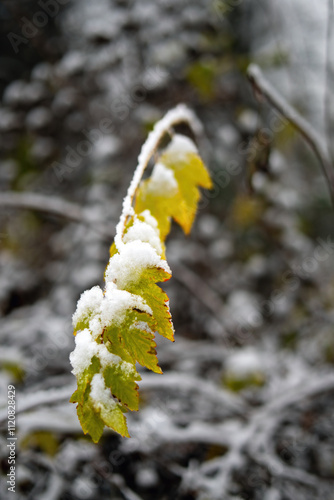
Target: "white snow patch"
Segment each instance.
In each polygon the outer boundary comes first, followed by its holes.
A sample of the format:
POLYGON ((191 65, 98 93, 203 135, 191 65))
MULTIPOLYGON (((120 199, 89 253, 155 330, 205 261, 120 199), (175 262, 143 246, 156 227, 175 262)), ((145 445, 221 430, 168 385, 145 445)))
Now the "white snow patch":
POLYGON ((106 387, 103 376, 100 374, 95 374, 92 379, 91 383, 91 387, 90 398, 92 402, 95 409, 100 410, 102 418, 105 416, 107 417, 109 412, 115 409, 117 405, 116 401, 112 397, 109 389, 106 387))
POLYGON ((147 224, 151 225, 154 230, 160 235, 160 232, 158 228, 158 223, 156 218, 152 216, 151 212, 147 209, 140 213, 139 215, 144 218, 144 220, 147 224))
POLYGON ((117 284, 117 288, 124 289, 131 283, 139 279, 140 275, 145 269, 159 267, 171 274, 171 271, 166 261, 161 258, 149 243, 136 240, 125 244, 122 247, 119 254, 115 254, 110 260, 106 272, 106 281, 111 282, 112 281, 117 284))
POLYGON ((241 350, 231 354, 227 357, 226 362, 226 369, 240 376, 246 376, 252 373, 257 372, 262 372, 265 367, 263 356, 254 349, 252 348, 245 348, 241 350))
POLYGON ((145 331, 149 333, 154 333, 146 322, 142 321, 137 321, 133 327, 135 327, 141 330, 145 331))
POLYGON ((112 136, 103 136, 94 144, 94 148, 93 152, 94 158, 101 161, 109 158, 113 156, 119 152, 121 147, 120 141, 116 138, 112 136))
POLYGON ((225 314, 226 324, 230 327, 242 326, 247 327, 250 329, 258 327, 262 324, 263 320, 257 299, 255 295, 245 290, 235 290, 229 297, 225 310, 225 314))
POLYGON ((175 134, 167 147, 165 151, 169 153, 187 153, 191 152, 194 153, 198 153, 198 150, 194 142, 189 138, 183 135, 179 134, 175 134))
POLYGON ((73 368, 72 373, 77 376, 84 372, 85 369, 88 368, 94 355, 96 355, 97 351, 97 343, 93 340, 91 335, 88 329, 83 330, 78 332, 75 338, 75 342, 76 346, 73 352, 70 353, 70 362, 73 368))
POLYGON ((119 290, 114 283, 111 282, 106 284, 106 291, 101 311, 101 316, 102 324, 106 326, 112 323, 117 324, 121 322, 125 314, 128 309, 138 309, 151 315, 152 315, 152 310, 146 303, 141 296, 133 294, 124 290, 119 290))
POLYGON ((97 344, 91 335, 89 329, 85 329, 78 332, 75 338, 76 347, 73 352, 70 353, 70 361, 73 368, 72 372, 75 376, 79 376, 89 367, 94 356, 98 357, 103 368, 104 368, 112 364, 117 364, 121 362, 121 358, 109 352, 107 348, 104 344, 97 344))
POLYGON ((99 316, 96 316, 92 318, 89 323, 89 329, 94 340, 95 340, 102 335, 103 329, 104 327, 99 316))
POLYGON ((75 313, 73 314, 72 321, 74 328, 75 328, 78 322, 84 321, 99 310, 103 299, 103 292, 99 286, 95 286, 92 288, 82 293, 77 305, 75 313))
POLYGON ((163 163, 157 163, 154 167, 150 180, 149 184, 150 188, 156 195, 170 197, 176 194, 178 190, 178 184, 175 178, 174 173, 171 169, 166 167, 163 163))
MULTIPOLYGON (((131 227, 127 231, 123 238, 124 243, 138 240, 140 241, 149 243, 156 251, 160 256, 163 250, 160 239, 158 230, 154 228, 151 224, 136 219, 131 227)), ((153 220, 157 220, 155 219, 151 216, 153 220)))

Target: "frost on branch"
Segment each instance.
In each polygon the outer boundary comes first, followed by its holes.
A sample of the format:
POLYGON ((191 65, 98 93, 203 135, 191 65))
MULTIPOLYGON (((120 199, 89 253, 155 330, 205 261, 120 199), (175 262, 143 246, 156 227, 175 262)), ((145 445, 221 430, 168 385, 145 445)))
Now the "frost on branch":
POLYGON ((165 258, 164 240, 169 232, 172 217, 188 233, 191 229, 200 195, 198 186, 211 188, 211 180, 193 142, 185 136, 175 135, 166 149, 160 156, 149 178, 140 183, 141 176, 152 154, 163 136, 174 124, 184 121, 191 125, 192 113, 182 105, 167 114, 155 127, 142 149, 136 171, 123 204, 123 211, 116 232, 115 242, 110 249, 110 259, 105 272, 105 289, 95 286, 82 294, 73 317, 73 324, 76 337, 76 346, 70 357, 72 372, 77 377, 78 388, 72 396, 71 402, 77 403, 77 413, 84 432, 90 434, 95 443, 100 439, 105 425, 124 436, 129 436, 124 413, 130 410, 138 410, 138 381, 142 379, 136 369, 136 362, 155 373, 162 373, 156 354, 155 333, 173 341, 174 333, 167 294, 156 284, 170 279, 171 271, 165 258), (134 209, 132 203, 135 196, 134 209))

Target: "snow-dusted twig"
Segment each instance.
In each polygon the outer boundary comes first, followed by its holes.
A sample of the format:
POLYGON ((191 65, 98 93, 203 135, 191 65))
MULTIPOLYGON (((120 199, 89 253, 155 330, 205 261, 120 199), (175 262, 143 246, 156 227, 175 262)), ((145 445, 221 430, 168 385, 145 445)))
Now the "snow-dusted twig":
POLYGON ((83 222, 84 218, 84 214, 81 207, 73 203, 55 197, 34 193, 27 193, 7 192, 0 194, 0 206, 3 206, 11 208, 24 208, 52 214, 76 222, 83 222))
MULTIPOLYGON (((234 395, 198 378, 175 372, 170 372, 161 377, 157 377, 150 374, 144 374, 140 385, 142 390, 163 389, 163 388, 177 390, 195 391, 204 397, 209 398, 239 414, 244 412, 245 408, 241 399, 234 395), (180 385, 180 380, 182 376, 182 385, 180 385)), ((65 388, 42 390, 19 396, 19 404, 17 410, 17 414, 29 411, 37 407, 57 404, 70 399, 71 392, 74 388, 73 383, 65 388)), ((7 408, 0 408, 0 424, 6 421, 7 417, 7 408)))
MULTIPOLYGON (((216 446, 228 447, 232 444, 233 438, 233 432, 236 430, 234 425, 230 427, 229 423, 220 424, 197 422, 190 423, 187 427, 178 427, 169 422, 167 426, 165 421, 163 426, 156 426, 150 433, 151 439, 149 443, 146 443, 146 450, 150 453, 158 449, 167 444, 173 444, 174 445, 188 443, 197 443, 216 446)), ((137 432, 133 431, 133 441, 124 443, 124 450, 131 449, 131 452, 138 451, 143 453, 143 448, 141 439, 136 440, 142 433, 142 429, 139 427, 137 432)))
POLYGON ((258 449, 254 449, 250 445, 250 455, 253 460, 260 465, 268 470, 268 471, 272 476, 298 483, 308 487, 312 487, 318 489, 322 482, 322 479, 299 468, 286 464, 276 456, 274 450, 259 451, 258 449))
MULTIPOLYGON (((151 441, 146 451, 150 453, 167 442, 177 444, 191 442, 224 446, 229 449, 224 455, 194 466, 193 470, 178 468, 184 488, 197 489, 204 491, 212 498, 219 499, 227 494, 234 470, 239 469, 246 464, 248 456, 266 468, 271 475, 310 487, 319 488, 322 483, 312 475, 301 469, 290 467, 279 460, 271 446, 273 434, 281 423, 290 407, 306 400, 334 390, 334 373, 320 374, 311 373, 308 379, 294 384, 274 397, 269 403, 253 411, 247 421, 236 417, 221 424, 203 423, 195 422, 184 428, 180 428, 173 424, 172 420, 165 422, 163 427, 154 426, 154 437, 151 441)), ((148 376, 143 379, 145 389, 158 388, 158 383, 164 380, 157 378, 156 383, 153 377, 148 376)), ((182 387, 187 385, 187 377, 182 375, 182 387)), ((176 378, 168 381, 168 386, 172 388, 176 378)), ((140 439, 137 446, 143 452, 140 439)), ((164 378, 168 378, 169 374, 165 374, 164 378)), ((139 426, 139 434, 143 429, 139 426)), ((181 380, 178 374, 177 379, 181 380)))
POLYGON ((202 126, 192 111, 183 104, 181 104, 171 110, 159 121, 154 126, 142 148, 138 158, 138 164, 136 168, 131 182, 128 189, 126 197, 124 199, 122 213, 116 229, 115 243, 118 250, 124 245, 122 238, 126 222, 128 217, 134 214, 132 204, 135 193, 142 178, 144 172, 151 158, 165 134, 169 132, 172 127, 180 123, 187 123, 196 136, 202 134, 202 126))
POLYGON ((113 474, 111 478, 111 482, 116 486, 117 486, 126 500, 142 500, 142 498, 140 497, 132 490, 127 486, 123 478, 120 474, 113 474))
POLYGON ((72 222, 82 223, 96 230, 109 240, 114 234, 112 227, 107 228, 102 224, 97 224, 96 221, 90 219, 89 215, 89 211, 74 203, 55 197, 34 193, 25 193, 11 192, 12 191, 0 194, 0 207, 6 207, 16 209, 25 209, 34 210, 60 217, 72 222))
POLYGON ((219 403, 237 413, 245 416, 246 408, 241 398, 221 388, 217 387, 213 384, 197 377, 188 375, 184 373, 174 372, 167 372, 163 377, 159 377, 149 374, 144 374, 140 383, 140 388, 145 390, 154 389, 161 389, 187 391, 193 391, 199 393, 204 398, 208 398, 218 404, 219 403))
POLYGON ((308 121, 297 112, 277 91, 267 80, 263 75, 259 67, 252 63, 248 68, 247 73, 248 77, 256 92, 261 95, 291 123, 300 133, 309 145, 317 157, 322 167, 323 172, 326 179, 333 205, 334 205, 334 168, 329 155, 326 145, 321 137, 308 121))
POLYGON ((308 486, 316 484, 313 476, 301 470, 296 474, 288 471, 289 466, 282 465, 273 452, 263 455, 263 449, 268 450, 268 445, 273 433, 284 419, 287 409, 292 405, 296 405, 302 401, 318 396, 324 393, 334 391, 334 373, 321 375, 310 374, 309 378, 301 383, 297 383, 274 398, 267 404, 254 412, 245 426, 240 425, 238 430, 236 429, 229 451, 223 456, 200 465, 198 477, 198 486, 209 489, 212 494, 226 492, 230 483, 232 471, 244 464, 247 453, 257 459, 270 470, 273 474, 290 479, 308 486), (208 477, 214 473, 214 478, 208 477))
MULTIPOLYGON (((23 395, 23 394, 18 397, 19 402, 16 411, 17 414, 32 410, 37 407, 56 404, 70 399, 71 391, 73 391, 74 385, 70 385, 65 388, 57 389, 50 389, 46 391, 41 391, 30 393, 23 395)), ((0 424, 6 421, 8 416, 7 413, 7 405, 6 408, 0 408, 0 424)))

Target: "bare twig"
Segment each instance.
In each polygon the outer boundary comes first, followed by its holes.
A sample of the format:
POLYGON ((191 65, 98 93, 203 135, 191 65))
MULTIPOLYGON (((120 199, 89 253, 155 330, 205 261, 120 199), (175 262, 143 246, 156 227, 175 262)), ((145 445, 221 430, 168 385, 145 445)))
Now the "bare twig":
POLYGON ((328 186, 333 206, 334 204, 334 171, 332 163, 330 159, 326 145, 317 132, 308 121, 299 114, 277 91, 267 80, 263 75, 259 67, 252 63, 248 68, 247 75, 255 90, 260 94, 294 126, 304 138, 316 155, 322 167, 323 172, 327 181, 328 186))
POLYGON ((51 214, 55 216, 60 217, 72 222, 82 223, 96 230, 109 240, 111 239, 114 234, 113 228, 105 228, 105 225, 100 224, 90 218, 86 210, 75 203, 69 202, 59 198, 35 193, 20 193, 11 191, 4 193, 0 193, 0 207, 7 207, 15 209, 28 209, 51 214))
POLYGON ((12 208, 22 208, 34 210, 52 214, 76 222, 82 222, 84 218, 84 213, 80 206, 70 202, 65 201, 61 199, 44 195, 32 193, 5 192, 0 194, 0 206, 4 206, 12 208))

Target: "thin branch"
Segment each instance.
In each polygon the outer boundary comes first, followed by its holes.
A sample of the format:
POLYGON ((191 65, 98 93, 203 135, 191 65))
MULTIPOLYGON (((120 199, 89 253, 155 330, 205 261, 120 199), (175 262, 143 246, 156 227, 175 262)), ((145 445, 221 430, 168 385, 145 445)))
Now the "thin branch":
MULTIPOLYGON (((227 424, 200 422, 192 422, 185 427, 179 427, 168 420, 168 425, 165 420, 163 426, 156 425, 150 432, 150 442, 145 444, 145 452, 149 454, 167 444, 174 444, 197 443, 209 445, 217 445, 228 448, 233 441, 234 432, 238 431, 238 427, 227 424)), ((131 450, 131 452, 137 451, 144 452, 142 442, 146 435, 143 431, 144 427, 134 424, 131 430, 133 441, 124 443, 123 447, 124 451, 131 450)))
POLYGON ((246 412, 246 408, 241 398, 230 392, 218 387, 211 383, 197 377, 188 375, 184 373, 174 372, 168 372, 162 377, 157 377, 154 375, 148 374, 144 374, 140 383, 140 388, 144 390, 157 389, 164 389, 176 391, 193 391, 199 393, 204 398, 208 398, 217 404, 221 403, 223 407, 227 408, 240 415, 245 416, 246 412), (182 379, 182 385, 180 382, 182 379))
MULTIPOLYGON (((209 398, 216 403, 221 403, 223 407, 228 408, 235 413, 245 415, 245 407, 242 400, 238 397, 211 383, 198 378, 176 372, 170 372, 161 377, 149 374, 143 374, 140 386, 142 390, 164 389, 168 389, 188 391, 194 391, 200 394, 205 398, 209 398), (182 385, 180 385, 180 379, 182 379, 182 385)), ((22 393, 18 398, 19 402, 17 410, 17 414, 26 412, 42 406, 58 404, 69 400, 74 389, 72 382, 64 388, 35 391, 24 395, 22 393)), ((0 408, 0 424, 6 421, 8 416, 7 408, 0 408)))
POLYGON ((142 497, 139 497, 134 491, 129 488, 125 482, 124 478, 119 474, 118 474, 113 473, 110 479, 110 482, 115 485, 119 489, 126 500, 142 500, 142 497))
POLYGON ((75 222, 84 224, 95 230, 109 240, 114 234, 112 227, 107 228, 103 225, 96 222, 90 218, 87 210, 76 204, 59 198, 35 193, 21 193, 10 191, 5 193, 0 193, 0 207, 6 207, 16 209, 23 209, 34 210, 45 213, 51 214, 55 216, 60 217, 72 222, 75 222))
MULTIPOLYGON (((226 492, 233 470, 245 461, 245 452, 262 462, 261 447, 266 449, 267 444, 272 435, 286 415, 286 411, 290 406, 295 405, 307 399, 316 397, 326 392, 334 392, 334 373, 330 373, 316 376, 311 373, 307 381, 299 382, 272 399, 268 404, 255 411, 245 426, 241 427, 237 433, 236 437, 229 450, 224 456, 206 462, 199 467, 199 473, 206 475, 215 472, 216 476, 212 479, 206 478, 203 482, 203 486, 209 488, 213 491, 221 491, 226 492), (217 474, 218 469, 221 474, 217 474)), ((290 474, 286 468, 271 454, 274 460, 267 461, 267 467, 271 467, 274 474, 309 486, 314 484, 314 477, 301 470, 298 474, 290 474)))
POLYGON ((256 64, 251 64, 248 68, 247 73, 248 77, 256 92, 265 97, 267 101, 285 117, 299 132, 304 138, 311 148, 317 157, 320 163, 328 185, 333 206, 334 206, 334 169, 328 153, 326 145, 312 125, 295 110, 277 91, 267 80, 263 75, 260 68, 256 64))
POLYGON ((75 222, 83 222, 84 218, 84 213, 81 207, 75 204, 58 198, 40 194, 30 193, 19 193, 11 191, 12 192, 0 193, 0 206, 4 206, 12 208, 24 208, 52 214, 75 222))

